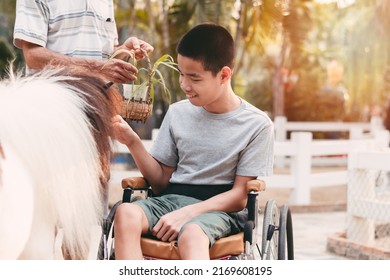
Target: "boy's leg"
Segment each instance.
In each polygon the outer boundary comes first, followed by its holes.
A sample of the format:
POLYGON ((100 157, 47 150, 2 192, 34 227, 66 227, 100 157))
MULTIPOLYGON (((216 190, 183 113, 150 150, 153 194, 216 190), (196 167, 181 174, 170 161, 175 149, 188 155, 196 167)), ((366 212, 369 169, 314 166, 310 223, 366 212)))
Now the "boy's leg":
POLYGON ((148 233, 148 221, 144 212, 141 207, 132 203, 123 203, 117 208, 115 216, 114 228, 115 238, 115 259, 119 260, 122 259, 143 259, 140 242, 141 234, 148 233))
POLYGON ((232 234, 238 233, 241 229, 236 219, 224 212, 210 212, 195 218, 183 226, 179 234, 178 241, 178 246, 181 258, 184 259, 210 259, 209 252, 209 248, 214 244, 216 240, 229 235, 232 234))
POLYGON ((184 260, 206 260, 210 259, 209 252, 209 246, 210 242, 208 236, 204 232, 201 227, 197 224, 188 224, 183 230, 178 241, 178 246, 181 258, 184 260))

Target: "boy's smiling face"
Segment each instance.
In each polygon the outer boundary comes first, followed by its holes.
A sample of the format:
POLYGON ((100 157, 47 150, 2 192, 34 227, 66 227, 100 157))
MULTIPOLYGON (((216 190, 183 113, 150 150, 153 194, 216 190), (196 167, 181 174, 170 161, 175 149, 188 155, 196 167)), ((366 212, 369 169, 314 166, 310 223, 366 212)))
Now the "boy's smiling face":
POLYGON ((207 108, 212 108, 218 105, 224 95, 226 87, 229 81, 223 78, 223 71, 218 72, 216 76, 213 76, 211 71, 204 70, 203 64, 200 62, 184 56, 178 55, 178 67, 180 72, 180 76, 179 80, 181 88, 184 92, 191 103, 196 106, 203 106, 209 111, 207 108))

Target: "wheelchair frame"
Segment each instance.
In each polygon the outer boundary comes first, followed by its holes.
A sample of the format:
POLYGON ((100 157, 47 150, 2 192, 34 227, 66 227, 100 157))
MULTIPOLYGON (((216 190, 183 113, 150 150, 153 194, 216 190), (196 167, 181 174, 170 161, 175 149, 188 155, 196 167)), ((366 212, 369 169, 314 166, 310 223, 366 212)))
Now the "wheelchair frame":
MULTIPOLYGON (((245 225, 243 231, 243 248, 242 252, 229 253, 225 255, 217 255, 216 259, 249 260, 263 259, 266 260, 294 260, 293 234, 292 217, 289 207, 283 204, 279 209, 275 200, 269 199, 265 206, 262 222, 261 239, 261 243, 259 240, 259 216, 260 212, 258 200, 259 192, 265 190, 265 183, 259 180, 252 180, 247 183, 248 197, 247 207, 248 211, 248 220, 245 225)), ((135 177, 122 180, 123 195, 122 200, 117 202, 111 209, 107 217, 104 219, 102 227, 102 235, 97 258, 100 260, 111 260, 115 259, 114 233, 113 228, 116 209, 122 203, 127 203, 146 198, 152 194, 151 189, 143 177, 135 177)), ((154 259, 157 257, 144 256, 145 259, 154 259)), ((227 243, 222 243, 219 248, 223 247, 227 243)), ((159 241, 157 242, 168 244, 168 242, 159 241)))

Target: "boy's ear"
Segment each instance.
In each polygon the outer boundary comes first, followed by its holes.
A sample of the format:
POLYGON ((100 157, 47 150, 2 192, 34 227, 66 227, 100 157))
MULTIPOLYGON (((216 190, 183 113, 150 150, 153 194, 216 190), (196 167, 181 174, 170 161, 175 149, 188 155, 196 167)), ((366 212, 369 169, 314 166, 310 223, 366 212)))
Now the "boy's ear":
POLYGON ((221 79, 224 81, 231 78, 232 72, 233 71, 229 68, 231 67, 225 66, 221 69, 221 79))

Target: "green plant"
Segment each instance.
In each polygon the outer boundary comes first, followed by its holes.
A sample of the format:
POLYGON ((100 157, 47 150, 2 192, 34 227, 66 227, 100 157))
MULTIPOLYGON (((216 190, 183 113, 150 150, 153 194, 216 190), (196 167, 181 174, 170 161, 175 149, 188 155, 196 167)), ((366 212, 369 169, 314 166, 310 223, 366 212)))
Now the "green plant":
MULTIPOLYGON (((139 68, 138 73, 137 80, 131 84, 134 86, 137 86, 137 88, 133 93, 132 97, 137 99, 142 98, 146 98, 150 97, 153 104, 155 92, 155 86, 160 84, 162 92, 169 102, 171 101, 171 95, 164 78, 163 74, 160 69, 161 65, 178 72, 177 63, 175 63, 173 57, 167 54, 165 54, 160 57, 152 63, 147 53, 143 51, 144 57, 146 61, 146 65, 139 68), (143 93, 145 88, 147 89, 146 97, 143 97, 143 93)), ((135 58, 134 52, 124 49, 119 49, 111 55, 110 59, 112 59, 123 53, 125 54, 124 60, 130 62, 137 67, 138 62, 135 58)))
POLYGON ((134 51, 130 51, 125 49, 119 49, 111 55, 110 59, 117 58, 120 54, 120 58, 131 63, 138 68, 137 80, 129 84, 123 84, 123 94, 124 100, 121 113, 122 117, 128 120, 145 122, 152 114, 155 94, 155 86, 160 84, 162 92, 168 101, 171 102, 171 95, 163 74, 160 69, 161 66, 164 66, 171 70, 178 71, 177 65, 174 60, 170 55, 164 54, 152 63, 147 53, 141 49, 140 49, 143 53, 144 59, 140 61, 137 61, 134 51), (144 63, 144 66, 137 67, 137 63, 144 63))

